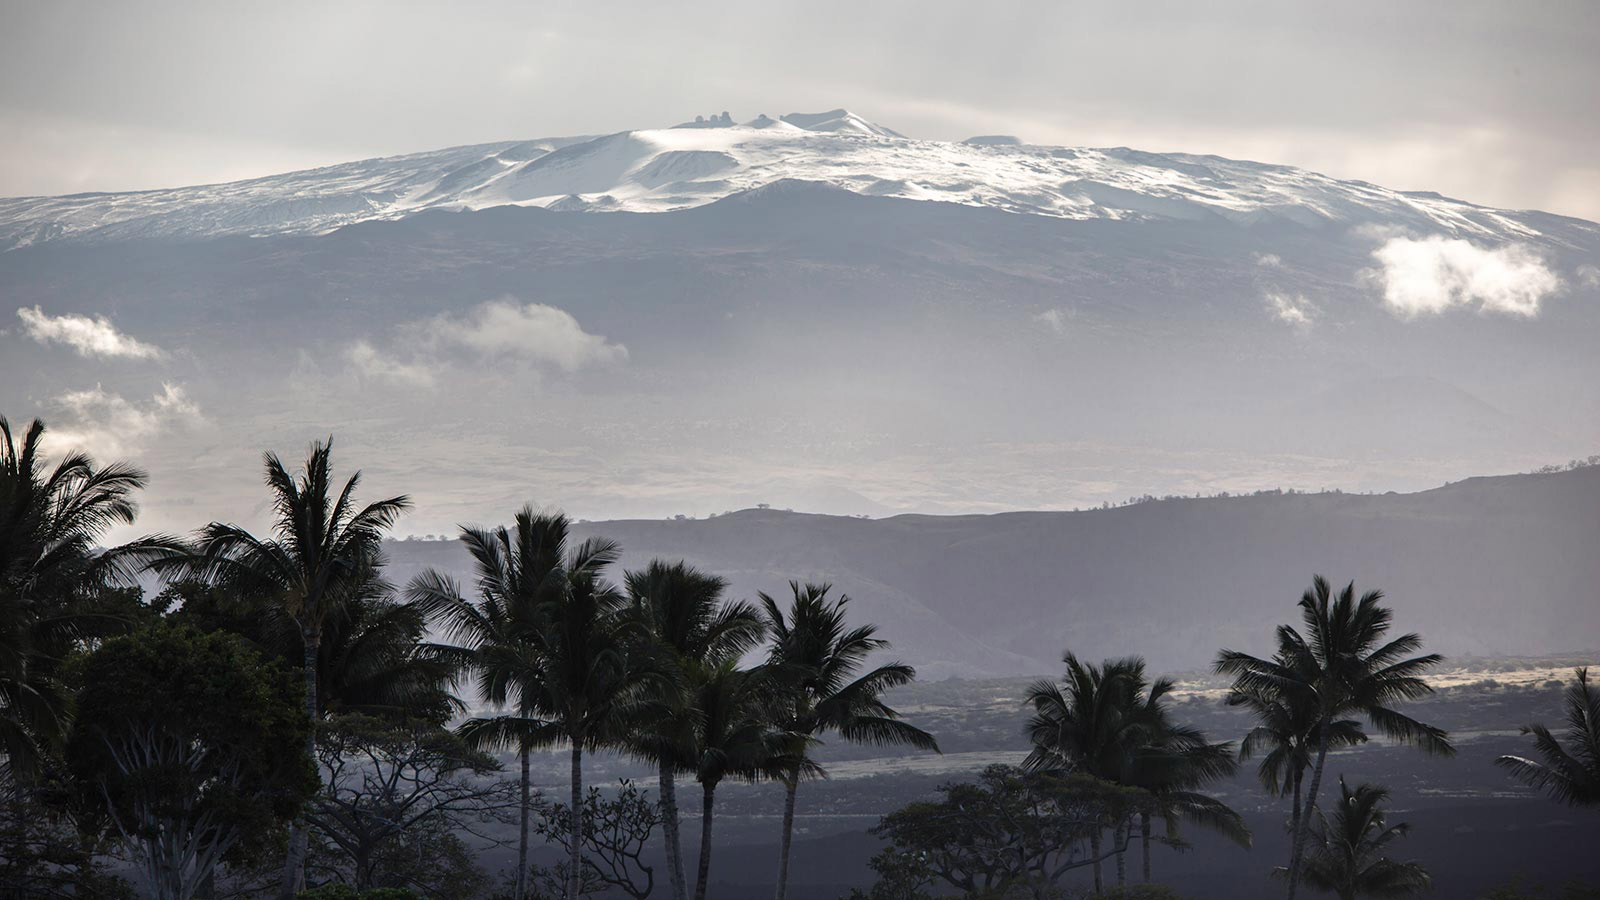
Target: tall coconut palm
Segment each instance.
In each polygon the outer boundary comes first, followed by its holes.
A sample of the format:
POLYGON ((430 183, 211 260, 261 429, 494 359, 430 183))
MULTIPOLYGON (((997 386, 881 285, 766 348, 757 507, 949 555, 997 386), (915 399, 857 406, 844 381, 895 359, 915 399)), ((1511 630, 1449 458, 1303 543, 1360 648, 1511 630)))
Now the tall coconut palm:
POLYGON ((1546 792, 1553 800, 1575 806, 1600 806, 1600 692, 1590 686, 1587 667, 1575 669, 1575 682, 1566 689, 1567 723, 1566 748, 1542 723, 1523 726, 1522 734, 1533 734, 1538 760, 1511 755, 1500 756, 1495 762, 1526 784, 1546 792))
MULTIPOLYGON (((1023 765, 1029 771, 1062 773, 1078 771, 1113 783, 1127 775, 1133 749, 1148 744, 1156 732, 1156 723, 1145 718, 1139 695, 1144 685, 1144 662, 1134 657, 1107 660, 1100 666, 1084 663, 1069 651, 1064 654, 1065 678, 1062 684, 1043 679, 1029 687, 1026 702, 1034 711, 1025 728, 1032 747, 1023 765)), ((1103 891, 1103 835, 1099 827, 1090 831, 1095 892, 1103 891)), ((1120 850, 1125 845, 1119 833, 1113 844, 1120 850)))
MULTIPOLYGON (((650 686, 668 675, 652 665, 652 660, 637 653, 639 627, 629 614, 625 597, 603 577, 602 570, 615 561, 621 549, 608 539, 589 539, 568 554, 566 564, 551 575, 560 585, 538 606, 535 623, 526 632, 528 645, 514 644, 509 652, 517 658, 506 669, 527 673, 518 677, 518 691, 537 692, 524 706, 540 718, 501 717, 466 723, 461 732, 471 741, 492 741, 508 745, 555 736, 569 745, 571 758, 570 809, 581 810, 583 794, 583 755, 586 750, 627 745, 623 728, 640 720, 640 708, 648 701, 650 686)), ((579 816, 568 843, 567 900, 577 900, 582 890, 582 848, 586 823, 579 816)))
MULTIPOLYGON (((1245 708, 1257 722, 1239 746, 1239 760, 1244 761, 1260 756, 1257 772, 1260 783, 1271 795, 1291 797, 1289 835, 1297 834, 1303 812, 1302 795, 1305 771, 1310 767, 1321 732, 1316 706, 1295 696, 1304 687, 1299 681, 1290 680, 1282 683, 1257 684, 1247 688, 1236 686, 1227 695, 1227 705, 1245 708)), ((1365 743, 1368 738, 1358 720, 1342 719, 1327 723, 1330 749, 1365 743)), ((1280 656, 1278 661, 1286 667, 1289 663, 1280 656)))
POLYGON ((515 748, 521 765, 518 863, 514 897, 526 897, 531 807, 530 751, 559 742, 564 733, 539 705, 549 699, 543 680, 550 676, 549 660, 542 656, 551 605, 559 603, 568 585, 568 572, 596 573, 615 556, 606 545, 584 544, 584 554, 569 553, 569 522, 563 514, 536 512, 530 504, 516 514, 512 528, 462 528, 460 539, 474 558, 476 599, 467 600, 453 580, 433 570, 422 573, 408 586, 408 597, 435 617, 451 645, 441 649, 447 656, 453 652, 462 668, 474 674, 481 699, 504 713, 470 720, 463 728, 480 748, 515 748))
MULTIPOLYGON (((402 495, 357 507, 354 495, 361 479, 358 471, 339 488, 332 475, 330 440, 312 443, 301 476, 296 480, 275 453, 264 453, 265 480, 271 496, 275 517, 271 537, 262 538, 235 524, 213 523, 200 530, 191 549, 159 558, 151 567, 167 576, 201 581, 277 607, 294 622, 300 637, 307 717, 314 723, 319 719, 319 681, 322 641, 328 626, 346 605, 387 593, 380 576, 382 536, 409 506, 409 499, 402 495)), ((289 847, 278 895, 281 900, 292 900, 303 883, 308 831, 302 817, 291 826, 289 847)), ((315 728, 306 737, 308 757, 315 754, 315 728)))
POLYGON ((1175 685, 1169 678, 1158 678, 1140 698, 1141 715, 1151 725, 1144 732, 1142 745, 1135 746, 1119 783, 1145 791, 1151 802, 1139 811, 1143 881, 1152 881, 1151 860, 1152 817, 1161 815, 1169 837, 1182 820, 1216 832, 1245 848, 1251 845, 1251 835, 1240 814, 1218 799, 1200 791, 1210 783, 1233 776, 1238 767, 1231 742, 1210 743, 1201 731, 1172 721, 1165 699, 1175 685))
MULTIPOLYGON (((1361 714, 1377 731, 1435 754, 1454 754, 1446 732, 1399 713, 1393 704, 1431 694, 1432 689, 1420 676, 1443 659, 1435 654, 1407 657, 1421 647, 1422 638, 1413 632, 1385 641, 1393 619, 1381 591, 1369 591, 1357 598, 1352 582, 1336 596, 1326 580, 1317 575, 1299 602, 1306 634, 1284 624, 1277 629, 1278 654, 1266 660, 1227 649, 1219 654, 1215 671, 1233 677, 1235 691, 1280 697, 1284 703, 1302 705, 1295 718, 1312 724, 1311 741, 1314 746, 1310 780, 1303 803, 1306 810, 1316 805, 1327 754, 1337 735, 1334 723, 1361 714)), ((1293 900, 1300 880, 1302 855, 1309 830, 1309 816, 1303 814, 1293 837, 1288 872, 1288 897, 1293 900)))
POLYGON ((1392 843, 1410 832, 1408 823, 1388 824, 1382 806, 1389 792, 1381 787, 1363 784, 1352 791, 1341 776, 1339 783, 1340 797, 1330 820, 1320 809, 1316 811, 1309 848, 1304 863, 1303 879, 1311 887, 1334 893, 1342 900, 1355 900, 1360 897, 1396 898, 1423 893, 1431 889, 1431 879, 1424 866, 1415 862, 1397 862, 1384 855, 1392 843))
MULTIPOLYGON (((668 658, 664 661, 681 673, 697 666, 716 666, 736 660, 760 642, 766 627, 754 607, 744 602, 722 603, 725 581, 680 562, 671 564, 655 559, 645 569, 626 573, 625 583, 633 614, 642 622, 651 645, 668 658)), ((694 756, 697 719, 693 693, 682 680, 675 684, 662 682, 658 715, 631 736, 640 754, 657 763, 669 884, 674 900, 686 900, 675 774, 698 769, 694 756)))
POLYGON ((690 662, 686 674, 686 693, 691 697, 696 722, 689 754, 696 780, 702 787, 701 837, 694 900, 705 900, 708 891, 713 840, 714 797, 718 786, 728 778, 756 781, 783 778, 796 771, 811 772, 816 766, 803 755, 804 738, 777 729, 773 718, 774 673, 770 668, 740 669, 735 658, 713 664, 690 662))
MULTIPOLYGON (((826 733, 834 732, 847 741, 880 745, 896 745, 938 751, 937 741, 930 734, 907 723, 881 699, 884 692, 914 681, 915 668, 895 661, 856 675, 871 654, 888 648, 888 642, 877 637, 875 624, 849 628, 846 621, 847 595, 831 602, 829 585, 790 582, 791 602, 787 616, 773 597, 759 593, 769 636, 769 661, 780 677, 780 730, 804 739, 798 760, 809 764, 808 747, 826 733)), ((798 783, 821 768, 797 765, 782 776, 786 794, 781 838, 776 900, 785 899, 798 783)))
POLYGON ((147 483, 146 473, 124 462, 98 466, 84 452, 68 452, 51 468, 43 453, 44 423, 35 419, 18 443, 8 421, 0 416, 0 760, 13 777, 31 771, 42 748, 57 745, 65 733, 66 697, 57 680, 57 665, 77 640, 96 627, 93 598, 99 589, 130 583, 137 569, 149 555, 176 546, 171 539, 154 536, 104 551, 98 547, 109 528, 133 523, 138 509, 133 495, 147 483))

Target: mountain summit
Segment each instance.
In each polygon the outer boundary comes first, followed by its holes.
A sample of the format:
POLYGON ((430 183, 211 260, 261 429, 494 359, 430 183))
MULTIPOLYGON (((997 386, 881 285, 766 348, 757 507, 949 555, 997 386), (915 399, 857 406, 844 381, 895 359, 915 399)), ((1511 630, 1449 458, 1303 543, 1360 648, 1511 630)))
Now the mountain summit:
POLYGON ((737 121, 726 111, 668 128, 485 144, 368 160, 232 183, 136 192, 0 200, 0 250, 60 239, 94 240, 324 232, 360 221, 401 218, 429 209, 480 209, 513 204, 570 210, 657 212, 691 208, 782 180, 816 181, 865 195, 946 202, 1065 219, 1144 220, 1322 227, 1371 226, 1490 241, 1530 241, 1560 245, 1591 243, 1600 226, 1554 216, 1497 210, 1426 193, 1405 193, 1283 166, 1188 154, 1026 145, 1014 139, 981 138, 958 143, 914 139, 843 108, 737 121))

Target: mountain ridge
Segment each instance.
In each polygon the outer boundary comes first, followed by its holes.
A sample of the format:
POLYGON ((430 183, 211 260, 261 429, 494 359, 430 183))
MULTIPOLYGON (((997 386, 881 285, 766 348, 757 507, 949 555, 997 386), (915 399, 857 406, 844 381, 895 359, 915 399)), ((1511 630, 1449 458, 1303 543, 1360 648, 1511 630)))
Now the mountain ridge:
POLYGON ((13 249, 51 240, 118 240, 133 237, 321 233, 356 222, 404 217, 433 208, 482 209, 502 205, 553 206, 566 209, 656 212, 692 208, 785 180, 817 181, 858 193, 992 207, 1010 212, 1073 219, 1208 220, 1248 226, 1262 222, 1307 227, 1380 227, 1493 241, 1562 245, 1587 244, 1600 234, 1600 225, 1536 211, 1499 210, 1425 191, 1392 191, 1361 180, 1341 180, 1290 166, 1190 153, 1156 153, 1124 147, 1083 148, 982 141, 949 142, 912 139, 841 108, 829 112, 614 132, 610 134, 500 141, 367 159, 239 181, 151 190, 0 199, 0 248, 13 249))
MULTIPOLYGON (((1401 630, 1421 630, 1430 649, 1452 654, 1587 652, 1600 629, 1600 556, 1592 552, 1600 529, 1600 465, 1559 472, 1475 477, 1410 494, 1280 493, 1156 500, 1101 510, 1031 510, 950 516, 910 514, 871 519, 755 508, 698 520, 622 520, 574 523, 578 536, 605 535, 622 543, 626 568, 655 557, 683 559, 728 577, 734 597, 783 591, 788 578, 829 582, 852 599, 855 617, 879 624, 895 655, 918 666, 928 678, 1051 673, 1064 647, 1094 656, 1144 653, 1161 669, 1193 669, 1207 665, 1218 647, 1269 651, 1272 624, 1295 620, 1294 601, 1315 573, 1390 593, 1401 630)), ((386 546, 398 581, 431 564, 464 575, 467 557, 454 542, 391 541, 386 546)))

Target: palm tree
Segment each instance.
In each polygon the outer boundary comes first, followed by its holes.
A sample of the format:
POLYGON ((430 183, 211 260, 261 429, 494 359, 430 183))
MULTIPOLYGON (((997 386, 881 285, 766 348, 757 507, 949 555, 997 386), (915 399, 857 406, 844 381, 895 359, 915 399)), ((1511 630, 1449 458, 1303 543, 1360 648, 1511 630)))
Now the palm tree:
MULTIPOLYGON (((1293 680, 1278 684, 1258 684, 1248 688, 1234 686, 1225 701, 1230 706, 1244 707, 1258 723, 1239 745, 1239 760, 1244 761, 1260 755, 1257 773, 1261 784, 1271 795, 1291 797, 1290 836, 1298 833, 1303 810, 1302 795, 1305 770, 1311 766, 1314 749, 1319 743, 1321 731, 1315 704, 1296 697, 1303 685, 1293 680)), ((1368 740, 1360 722, 1349 718, 1327 723, 1330 748, 1353 746, 1368 740)), ((1278 662, 1287 667, 1289 663, 1280 655, 1278 662)))
MULTIPOLYGON (((584 750, 626 746, 625 728, 639 720, 651 686, 668 676, 635 651, 640 628, 628 613, 625 597, 601 575, 603 570, 617 559, 621 549, 612 541, 590 538, 568 554, 564 566, 551 574, 559 585, 538 607, 533 627, 516 632, 527 637, 527 645, 513 648, 517 660, 506 667, 519 672, 517 690, 537 693, 522 703, 540 719, 509 717, 470 721, 461 730, 470 741, 509 744, 558 736, 569 744, 571 757, 570 809, 582 810, 584 750)), ((582 889, 582 847, 585 823, 578 815, 570 838, 567 879, 568 900, 577 900, 582 889)))
MULTIPOLYGON (((1026 703, 1035 710, 1025 728, 1032 747, 1022 766, 1029 771, 1058 773, 1081 772, 1106 781, 1116 781, 1127 774, 1133 748, 1146 745, 1154 735, 1156 723, 1146 720, 1138 696, 1144 684, 1143 661, 1136 658, 1110 659, 1098 667, 1082 662, 1071 651, 1064 653, 1065 684, 1044 680, 1029 686, 1026 703)), ((1097 827, 1090 832, 1095 893, 1103 891, 1102 852, 1103 833, 1097 827)), ((1120 832, 1113 843, 1120 860, 1125 843, 1120 832)))
POLYGON ((1565 748, 1542 723, 1523 726, 1522 734, 1533 734, 1535 749, 1542 760, 1507 755, 1497 758, 1496 763, 1530 786, 1547 792, 1554 800, 1575 806, 1600 806, 1600 694, 1589 685, 1587 667, 1575 669, 1575 682, 1565 690, 1568 729, 1565 748))
POLYGON ((735 658, 713 664, 689 663, 687 690, 695 712, 694 744, 689 754, 697 782, 702 786, 701 836, 694 900, 706 900, 712 852, 714 797, 719 783, 730 777, 753 781, 781 778, 796 770, 810 772, 816 767, 800 752, 804 739, 775 728, 772 705, 774 672, 769 668, 739 669, 735 658))
POLYGON ((460 665, 451 655, 440 653, 427 642, 427 616, 420 605, 386 596, 349 602, 333 616, 325 626, 320 644, 318 718, 352 712, 380 718, 422 720, 442 723, 465 709, 451 689, 460 665))
MULTIPOLYGON (((260 538, 235 524, 213 523, 200 530, 191 549, 168 554, 152 563, 152 568, 170 577, 198 580, 277 607, 294 622, 300 637, 307 717, 314 723, 320 718, 319 689, 322 640, 330 624, 347 605, 382 595, 388 590, 378 574, 382 564, 381 541, 384 533, 410 505, 403 494, 358 508, 353 497, 361 475, 355 472, 339 490, 331 476, 331 439, 313 443, 298 482, 273 452, 264 453, 265 477, 274 506, 273 538, 260 538)), ((278 898, 292 900, 303 882, 308 833, 302 817, 291 826, 290 842, 278 898)), ((314 728, 307 736, 306 755, 315 756, 314 728)))
POLYGON ((802 778, 821 771, 807 757, 809 745, 831 730, 849 742, 907 746, 939 752, 932 735, 901 720, 898 714, 881 699, 884 692, 914 681, 915 668, 895 661, 855 676, 871 654, 888 648, 888 642, 875 637, 876 625, 847 628, 845 616, 849 598, 842 594, 836 602, 828 600, 829 585, 790 582, 791 608, 787 616, 772 597, 759 593, 770 637, 769 662, 778 675, 781 691, 779 729, 807 741, 798 750, 797 764, 781 776, 786 789, 776 900, 785 899, 798 783, 802 778))
POLYGON ((531 810, 530 752, 559 741, 564 733, 538 706, 547 699, 548 660, 540 655, 551 604, 558 603, 567 586, 568 572, 596 572, 613 558, 599 545, 585 545, 589 556, 568 553, 569 523, 563 514, 536 512, 530 504, 516 514, 512 529, 461 528, 461 540, 473 558, 476 571, 476 601, 466 600, 453 580, 433 570, 422 573, 408 586, 408 597, 438 620, 450 645, 440 651, 455 655, 462 668, 475 674, 481 700, 509 713, 469 721, 464 727, 479 747, 514 747, 521 763, 518 863, 514 898, 526 897, 531 810))
POLYGON ((1152 726, 1146 730, 1144 744, 1135 748, 1121 783, 1147 792, 1152 804, 1139 811, 1142 852, 1142 879, 1151 882, 1151 827, 1153 815, 1161 814, 1169 837, 1175 832, 1180 818, 1214 831, 1245 847, 1251 846, 1251 835, 1240 814, 1219 800, 1200 791, 1205 785, 1232 776, 1238 769, 1231 742, 1212 743, 1197 729, 1173 723, 1164 699, 1174 686, 1170 678, 1159 678, 1150 686, 1141 701, 1142 715, 1152 726))
POLYGON ((58 665, 75 642, 102 623, 92 607, 97 590, 131 582, 138 566, 151 554, 174 545, 170 538, 154 536, 104 551, 97 547, 109 527, 133 524, 138 509, 132 495, 146 484, 147 474, 129 464, 115 463, 97 467, 84 452, 70 452, 48 469, 43 454, 44 423, 34 420, 18 445, 8 420, 0 415, 0 757, 12 778, 31 772, 42 749, 58 744, 66 730, 66 696, 58 681, 58 665))
POLYGON ((1431 889, 1431 879, 1426 869, 1417 862, 1397 862, 1383 855, 1391 843, 1410 832, 1407 823, 1387 824, 1382 805, 1388 797, 1388 790, 1364 783, 1351 792, 1342 776, 1339 781, 1340 799, 1331 821, 1318 809, 1309 851, 1304 863, 1303 879, 1312 887, 1335 893, 1342 900, 1354 900, 1359 897, 1393 898, 1418 894, 1431 889))
MULTIPOLYGON (((725 581, 682 563, 669 564, 655 559, 643 570, 627 572, 625 582, 633 613, 644 625, 651 645, 668 658, 664 661, 680 672, 697 665, 717 666, 737 659, 754 647, 764 635, 765 626, 755 608, 744 602, 722 604, 725 581)), ((640 754, 658 764, 663 826, 670 889, 675 900, 685 900, 687 895, 682 858, 675 776, 679 770, 693 771, 696 718, 693 691, 684 690, 685 685, 663 683, 659 715, 634 735, 640 754)))
MULTIPOLYGON (((1137 657, 1106 660, 1100 667, 1083 663, 1070 652, 1064 654, 1065 685, 1043 680, 1029 687, 1028 702, 1035 711, 1026 728, 1033 747, 1023 766, 1029 770, 1062 773, 1076 770, 1100 779, 1144 791, 1150 801, 1139 810, 1144 880, 1151 879, 1151 819, 1161 815, 1170 834, 1181 818, 1212 829, 1248 847, 1250 836, 1239 813, 1198 789, 1237 770, 1230 743, 1210 744, 1201 732, 1172 722, 1165 700, 1175 686, 1169 677, 1147 682, 1144 661, 1137 657)), ((1118 822, 1114 842, 1119 884, 1126 881, 1125 851, 1131 836, 1129 822, 1118 822)), ((1103 889, 1101 835, 1097 829, 1090 836, 1097 891, 1103 889)))
MULTIPOLYGON (((1327 754, 1339 731, 1334 725, 1352 715, 1363 715, 1376 730, 1432 753, 1447 755, 1455 753, 1445 731, 1406 716, 1393 708, 1394 703, 1433 693, 1420 675, 1443 659, 1435 654, 1407 658, 1423 644, 1420 636, 1412 632, 1384 642, 1392 621, 1392 612, 1383 605, 1384 593, 1372 590, 1356 598, 1353 581, 1335 597, 1327 581, 1318 575, 1299 601, 1306 635, 1285 624, 1277 628, 1278 654, 1270 661, 1227 649, 1220 652, 1215 671, 1233 676, 1235 692, 1280 698, 1283 703, 1302 706, 1294 718, 1312 725, 1306 741, 1316 748, 1303 809, 1315 807, 1327 754)), ((1309 830, 1309 816, 1303 814, 1293 837, 1288 875, 1290 900, 1295 896, 1300 878, 1303 849, 1309 830)))

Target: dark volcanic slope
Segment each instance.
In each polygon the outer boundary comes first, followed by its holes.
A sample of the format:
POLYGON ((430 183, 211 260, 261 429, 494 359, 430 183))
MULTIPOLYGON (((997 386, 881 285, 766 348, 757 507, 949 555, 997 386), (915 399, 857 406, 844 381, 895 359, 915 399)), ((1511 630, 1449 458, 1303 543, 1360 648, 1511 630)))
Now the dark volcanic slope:
MULTIPOLYGON (((1067 645, 1091 657, 1141 652, 1163 669, 1203 666, 1221 646, 1267 652, 1273 624, 1291 619, 1295 601, 1314 573, 1387 591, 1398 610, 1398 628, 1423 632, 1430 648, 1450 653, 1522 653, 1585 650, 1600 646, 1600 466, 1563 473, 1477 478, 1416 494, 1305 494, 1160 501, 1089 512, 1025 512, 985 516, 904 516, 873 520, 752 509, 704 520, 601 522, 581 527, 622 541, 630 567, 652 556, 683 558, 728 576, 738 594, 780 590, 788 578, 829 580, 854 598, 859 620, 879 622, 901 656, 931 676, 1051 672, 1067 645)), ((454 543, 407 541, 390 544, 398 580, 427 564, 463 572, 466 558, 454 543)))

